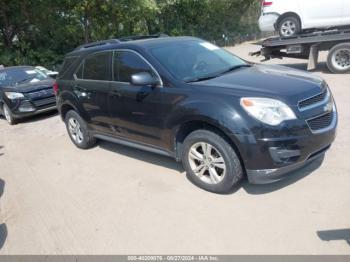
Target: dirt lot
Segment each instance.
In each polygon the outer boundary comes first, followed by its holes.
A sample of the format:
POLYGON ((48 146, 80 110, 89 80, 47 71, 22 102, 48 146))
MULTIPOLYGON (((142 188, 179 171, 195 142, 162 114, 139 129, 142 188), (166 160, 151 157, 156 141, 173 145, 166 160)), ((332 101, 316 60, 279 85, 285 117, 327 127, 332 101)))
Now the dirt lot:
MULTIPOLYGON (((317 162, 291 175, 290 179, 271 185, 256 186, 245 184, 231 195, 216 195, 198 189, 187 180, 181 166, 171 159, 105 142, 101 142, 96 148, 87 151, 77 150, 68 137, 64 126, 57 114, 49 114, 31 119, 12 127, 0 118, 0 238, 1 254, 164 254, 172 253, 193 254, 350 254, 350 244, 344 240, 350 238, 350 169, 349 157, 350 135, 350 75, 331 75, 322 64, 315 74, 322 75, 331 86, 340 111, 340 123, 336 142, 322 163, 317 162)), ((235 53, 249 60, 260 61, 247 56, 248 52, 259 48, 248 43, 230 49, 235 53)), ((275 60, 267 63, 284 63, 297 68, 305 69, 303 61, 289 59, 285 61, 275 60)))

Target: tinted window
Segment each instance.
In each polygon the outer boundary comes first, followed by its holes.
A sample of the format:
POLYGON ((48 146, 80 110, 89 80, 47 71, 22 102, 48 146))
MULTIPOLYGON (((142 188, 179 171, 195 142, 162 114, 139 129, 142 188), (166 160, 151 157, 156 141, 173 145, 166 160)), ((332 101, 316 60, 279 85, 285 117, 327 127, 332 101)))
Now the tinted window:
POLYGON ((83 62, 79 67, 76 73, 75 74, 77 78, 82 79, 83 79, 84 64, 83 62))
POLYGON ((66 57, 64 60, 63 64, 60 70, 59 74, 62 75, 67 71, 70 67, 77 59, 77 57, 66 57))
POLYGON ((88 56, 85 60, 83 70, 83 74, 82 78, 84 79, 95 80, 110 80, 110 64, 111 52, 103 52, 95 54, 88 56))
POLYGON ((130 82, 131 80, 131 75, 142 72, 148 72, 153 75, 154 75, 154 73, 151 67, 138 55, 132 52, 126 51, 117 51, 116 53, 115 51, 114 62, 114 80, 121 82, 130 82))

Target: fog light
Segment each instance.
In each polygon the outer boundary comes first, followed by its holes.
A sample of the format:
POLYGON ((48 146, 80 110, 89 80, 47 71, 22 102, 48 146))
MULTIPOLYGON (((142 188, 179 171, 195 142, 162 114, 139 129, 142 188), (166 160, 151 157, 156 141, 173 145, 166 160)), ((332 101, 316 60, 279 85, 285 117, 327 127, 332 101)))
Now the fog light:
POLYGON ((300 150, 292 150, 279 148, 275 147, 271 147, 270 149, 269 147, 270 154, 273 160, 277 163, 291 163, 295 162, 299 158, 301 154, 300 150))
POLYGON ((33 106, 29 105, 22 105, 17 109, 21 112, 30 112, 35 111, 35 108, 33 106))

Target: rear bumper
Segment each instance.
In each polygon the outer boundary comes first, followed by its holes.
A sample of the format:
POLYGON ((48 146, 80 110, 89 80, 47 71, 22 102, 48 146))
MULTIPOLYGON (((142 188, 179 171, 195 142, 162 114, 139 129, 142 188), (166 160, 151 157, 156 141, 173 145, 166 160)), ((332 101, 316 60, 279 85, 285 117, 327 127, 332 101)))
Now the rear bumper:
POLYGON ((275 25, 279 17, 279 15, 275 13, 264 13, 266 14, 262 14, 259 19, 259 27, 262 32, 274 32, 275 30, 275 25))

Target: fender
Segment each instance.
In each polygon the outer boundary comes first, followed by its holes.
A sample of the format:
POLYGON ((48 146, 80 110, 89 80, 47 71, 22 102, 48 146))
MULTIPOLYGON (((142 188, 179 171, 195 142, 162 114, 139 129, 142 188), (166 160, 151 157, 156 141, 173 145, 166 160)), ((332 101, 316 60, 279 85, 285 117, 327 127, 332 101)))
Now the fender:
POLYGON ((64 121, 64 119, 62 109, 65 105, 67 105, 71 107, 76 111, 77 111, 82 118, 87 122, 89 122, 89 119, 87 115, 81 106, 81 103, 79 103, 78 98, 70 92, 64 90, 59 93, 57 101, 57 107, 63 121, 64 121))
POLYGON ((177 135, 181 128, 183 126, 192 122, 203 122, 218 129, 231 139, 232 142, 239 148, 240 135, 250 135, 250 130, 246 122, 242 116, 242 111, 235 109, 237 108, 241 109, 238 101, 233 101, 233 104, 228 104, 222 101, 202 101, 199 100, 195 101, 191 101, 179 104, 166 121, 166 129, 171 131, 166 133, 168 136, 163 138, 167 141, 167 147, 173 151, 176 151, 176 143, 177 135), (216 110, 212 110, 212 108, 216 108, 216 110))

